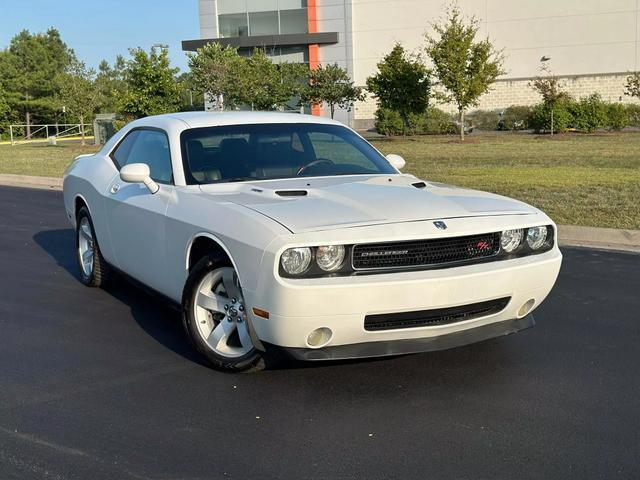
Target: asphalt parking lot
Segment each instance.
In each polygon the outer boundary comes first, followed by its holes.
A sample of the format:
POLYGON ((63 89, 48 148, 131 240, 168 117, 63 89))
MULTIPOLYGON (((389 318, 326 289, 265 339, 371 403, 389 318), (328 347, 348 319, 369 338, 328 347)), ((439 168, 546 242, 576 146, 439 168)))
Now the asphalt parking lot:
POLYGON ((0 198, 0 478, 105 479, 155 479, 282 478, 293 479, 534 478, 640 478, 640 255, 565 248, 565 261, 556 289, 536 313, 537 327, 519 334, 453 350, 381 360, 331 364, 295 365, 253 374, 223 374, 206 368, 190 351, 173 310, 122 280, 105 291, 83 287, 77 279, 73 253, 74 236, 64 217, 61 192, 1 187, 0 198))

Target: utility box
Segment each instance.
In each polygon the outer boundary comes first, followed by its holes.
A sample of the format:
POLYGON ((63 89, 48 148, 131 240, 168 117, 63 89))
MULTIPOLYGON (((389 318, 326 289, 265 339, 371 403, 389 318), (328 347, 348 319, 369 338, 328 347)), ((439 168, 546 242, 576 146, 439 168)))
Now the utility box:
POLYGON ((115 122, 118 116, 114 113, 110 113, 108 114, 98 114, 95 118, 93 124, 94 136, 96 145, 103 145, 116 133, 115 122))

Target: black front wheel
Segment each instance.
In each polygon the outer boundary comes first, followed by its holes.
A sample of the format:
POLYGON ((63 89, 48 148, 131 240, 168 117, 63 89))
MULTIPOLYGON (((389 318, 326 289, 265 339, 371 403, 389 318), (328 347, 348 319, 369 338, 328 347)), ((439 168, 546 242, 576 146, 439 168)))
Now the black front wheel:
POLYGON ((262 353, 254 346, 247 321, 248 313, 235 270, 224 259, 211 255, 200 260, 193 268, 187 280, 183 295, 183 321, 186 332, 198 352, 204 356, 213 367, 220 370, 237 372, 263 369, 265 365, 262 353))

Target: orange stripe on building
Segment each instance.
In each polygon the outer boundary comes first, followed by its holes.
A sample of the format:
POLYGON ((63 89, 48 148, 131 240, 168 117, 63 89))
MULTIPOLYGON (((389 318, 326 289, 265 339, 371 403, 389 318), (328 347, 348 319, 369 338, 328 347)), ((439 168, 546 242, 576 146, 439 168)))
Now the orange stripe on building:
MULTIPOLYGON (((316 0, 307 0, 308 20, 308 33, 315 33, 318 31, 317 24, 317 15, 316 0)), ((313 44, 309 46, 309 63, 310 69, 315 69, 320 65, 319 56, 319 44, 313 44)), ((312 105, 311 112, 314 115, 321 115, 321 105, 312 105)))

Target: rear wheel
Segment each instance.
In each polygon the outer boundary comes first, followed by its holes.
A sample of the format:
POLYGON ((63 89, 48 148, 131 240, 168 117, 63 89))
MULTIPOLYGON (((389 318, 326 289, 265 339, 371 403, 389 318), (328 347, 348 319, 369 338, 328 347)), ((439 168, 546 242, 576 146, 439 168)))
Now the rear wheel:
POLYGON ((235 270, 222 259, 213 254, 200 260, 193 268, 186 283, 183 298, 183 318, 185 329, 197 351, 203 355, 215 369, 230 371, 260 370, 265 367, 262 353, 256 349, 251 338, 247 321, 247 310, 235 270))
POLYGON ((109 272, 109 268, 100 251, 92 221, 88 209, 84 206, 78 211, 76 225, 76 236, 77 258, 80 274, 80 279, 85 285, 93 287, 101 287, 106 283, 109 272))

